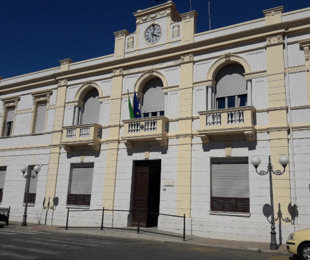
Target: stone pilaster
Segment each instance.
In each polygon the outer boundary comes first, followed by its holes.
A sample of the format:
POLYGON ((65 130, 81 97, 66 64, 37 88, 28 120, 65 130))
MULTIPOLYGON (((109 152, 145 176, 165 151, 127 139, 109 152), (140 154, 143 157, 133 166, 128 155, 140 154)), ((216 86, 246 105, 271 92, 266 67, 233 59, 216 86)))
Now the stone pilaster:
POLYGON ((114 75, 112 81, 111 107, 110 125, 109 134, 107 146, 107 153, 105 175, 104 181, 103 200, 103 207, 109 209, 113 209, 114 207, 115 190, 116 180, 117 166, 119 143, 119 137, 121 114, 122 91, 123 77, 123 73, 122 69, 114 70, 114 75))
POLYGON ((181 57, 181 68, 180 91, 179 126, 178 128, 179 130, 177 135, 178 139, 178 162, 177 185, 177 203, 176 201, 177 210, 176 211, 178 215, 186 214, 186 218, 191 216, 191 176, 192 166, 191 168, 192 160, 192 119, 193 81, 193 54, 189 54, 181 57))

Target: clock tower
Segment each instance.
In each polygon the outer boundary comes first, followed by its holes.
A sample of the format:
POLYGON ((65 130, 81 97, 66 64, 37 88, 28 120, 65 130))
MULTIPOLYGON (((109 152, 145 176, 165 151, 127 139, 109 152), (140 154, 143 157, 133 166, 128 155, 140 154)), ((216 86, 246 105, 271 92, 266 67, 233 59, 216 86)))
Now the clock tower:
POLYGON ((136 18, 136 30, 134 33, 130 33, 126 30, 122 30, 114 33, 115 35, 115 50, 114 54, 115 58, 121 58, 128 57, 139 54, 142 54, 193 42, 196 25, 196 20, 197 14, 195 10, 187 13, 181 14, 175 9, 175 4, 171 1, 168 2, 149 8, 142 10, 138 10, 134 15, 136 18))

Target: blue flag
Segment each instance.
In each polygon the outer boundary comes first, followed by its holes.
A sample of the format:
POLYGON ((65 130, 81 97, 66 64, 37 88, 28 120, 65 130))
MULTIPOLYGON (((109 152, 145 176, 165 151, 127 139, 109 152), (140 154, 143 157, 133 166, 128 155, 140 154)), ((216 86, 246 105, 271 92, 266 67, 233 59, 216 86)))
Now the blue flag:
POLYGON ((134 93, 133 108, 135 118, 141 118, 141 113, 139 107, 139 102, 135 91, 134 93))

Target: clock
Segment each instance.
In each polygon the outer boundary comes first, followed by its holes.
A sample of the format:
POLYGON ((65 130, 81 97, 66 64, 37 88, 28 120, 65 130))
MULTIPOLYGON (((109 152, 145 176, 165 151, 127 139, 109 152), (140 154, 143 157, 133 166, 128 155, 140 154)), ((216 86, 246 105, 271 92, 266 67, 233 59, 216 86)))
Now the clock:
POLYGON ((146 42, 150 44, 154 44, 154 43, 158 42, 161 36, 161 27, 157 24, 152 24, 146 29, 144 35, 146 42))

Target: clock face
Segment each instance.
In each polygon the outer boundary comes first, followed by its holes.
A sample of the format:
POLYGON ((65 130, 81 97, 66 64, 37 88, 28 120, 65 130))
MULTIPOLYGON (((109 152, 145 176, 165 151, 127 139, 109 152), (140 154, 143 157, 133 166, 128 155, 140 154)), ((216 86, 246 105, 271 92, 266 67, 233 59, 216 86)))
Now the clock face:
POLYGON ((154 44, 154 43, 158 42, 161 36, 161 27, 157 24, 151 24, 146 30, 144 35, 146 42, 150 44, 154 44))

